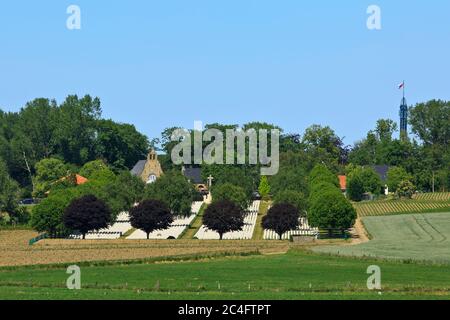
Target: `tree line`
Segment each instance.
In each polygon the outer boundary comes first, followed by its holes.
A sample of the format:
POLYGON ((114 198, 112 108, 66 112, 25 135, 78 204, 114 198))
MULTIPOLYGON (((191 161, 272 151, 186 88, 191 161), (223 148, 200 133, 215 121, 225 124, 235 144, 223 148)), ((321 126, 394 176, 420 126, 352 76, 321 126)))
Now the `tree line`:
MULTIPOLYGON (((177 186, 185 183, 179 166, 175 166, 170 159, 171 150, 176 143, 169 138, 176 127, 165 129, 160 137, 151 141, 144 135, 138 132, 133 125, 119 123, 101 118, 100 99, 89 97, 68 96, 59 106, 53 99, 34 99, 18 112, 0 112, 0 212, 8 212, 18 220, 26 220, 27 213, 16 204, 21 197, 38 197, 44 199, 38 207, 49 206, 50 199, 60 198, 51 205, 61 214, 62 205, 66 206, 76 197, 92 194, 108 202, 113 212, 129 207, 132 201, 143 199, 142 190, 153 190, 153 200, 160 200, 167 193, 180 196, 177 186), (157 184, 145 187, 139 184, 137 179, 130 177, 129 171, 138 160, 144 159, 150 146, 159 147, 163 169, 174 182, 163 179, 157 184), (73 179, 77 173, 89 179, 88 183, 82 186, 75 186, 73 179)), ((352 146, 345 145, 342 139, 328 126, 313 125, 300 133, 286 133, 279 127, 268 123, 254 122, 242 125, 207 124, 204 129, 215 128, 224 132, 228 129, 277 129, 281 130, 280 149, 280 169, 277 175, 269 177, 260 177, 258 165, 201 165, 204 181, 210 175, 214 176, 213 192, 219 200, 233 193, 234 201, 241 207, 247 206, 255 191, 280 203, 287 201, 295 202, 300 214, 306 214, 312 205, 312 187, 310 179, 312 171, 317 165, 322 165, 334 175, 346 174, 348 178, 349 196, 352 200, 359 201, 364 193, 380 195, 386 183, 391 191, 408 196, 414 190, 427 191, 447 191, 450 187, 450 102, 434 100, 411 107, 410 114, 411 139, 396 138, 397 124, 390 119, 380 119, 366 137, 352 146), (391 165, 387 181, 380 181, 379 176, 372 170, 373 165, 391 165)), ((174 195, 173 202, 165 200, 171 212, 186 213, 190 205, 187 200, 181 202, 174 195)), ((60 218, 59 223, 52 232, 64 232, 60 218)), ((190 190, 188 195, 190 200, 199 196, 190 190)))

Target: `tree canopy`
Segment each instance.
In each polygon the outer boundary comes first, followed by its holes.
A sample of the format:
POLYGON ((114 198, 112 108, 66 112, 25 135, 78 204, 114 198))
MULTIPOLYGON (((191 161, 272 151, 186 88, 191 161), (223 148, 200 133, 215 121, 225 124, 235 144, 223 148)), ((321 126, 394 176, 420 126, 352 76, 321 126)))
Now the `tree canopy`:
POLYGON ((168 206, 173 215, 180 216, 189 216, 191 213, 191 208, 195 193, 195 189, 183 175, 177 171, 171 171, 166 173, 153 183, 146 186, 144 193, 144 199, 160 200, 168 206))
POLYGON ((308 212, 308 221, 311 226, 329 230, 336 229, 344 230, 353 227, 357 216, 355 210, 351 204, 338 189, 333 190, 328 190, 316 196, 310 205, 310 208, 308 212))
POLYGON ((148 240, 150 233, 156 230, 165 230, 170 226, 174 219, 172 214, 170 210, 163 201, 156 200, 144 200, 136 206, 131 208, 130 213, 130 221, 132 226, 137 229, 143 230, 146 234, 148 240))
POLYGON ((232 202, 238 206, 244 211, 249 207, 250 203, 250 198, 246 194, 243 188, 229 183, 225 183, 223 184, 217 185, 213 188, 212 192, 213 202, 218 202, 226 200, 232 202))
POLYGON ((17 183, 10 177, 7 171, 6 165, 0 157, 0 212, 6 212, 10 215, 16 213, 17 209, 19 194, 19 187, 17 183))
POLYGON ((290 204, 286 203, 277 203, 269 209, 267 215, 263 217, 262 222, 262 227, 266 230, 271 230, 275 231, 281 240, 284 233, 291 230, 295 230, 299 225, 299 213, 298 209, 294 206, 290 204))
POLYGON ((89 231, 105 229, 112 220, 112 215, 110 210, 106 203, 93 195, 85 195, 83 197, 73 200, 64 211, 63 219, 64 225, 68 230, 79 231, 82 235, 84 240, 86 235, 89 231))
POLYGON ((227 200, 222 200, 213 203, 207 207, 203 216, 203 223, 208 229, 218 232, 221 240, 226 232, 238 231, 242 230, 244 223, 244 212, 239 206, 232 202, 227 200))
POLYGON ((81 166, 90 161, 101 159, 110 166, 118 170, 131 169, 137 161, 144 158, 149 148, 148 138, 137 131, 134 126, 101 119, 101 104, 99 99, 87 95, 81 98, 75 95, 70 95, 59 105, 55 100, 43 99, 36 99, 26 104, 18 113, 6 113, 0 110, 0 155, 6 163, 10 176, 17 181, 24 187, 32 189, 30 176, 35 174, 35 164, 44 159, 59 159, 67 164, 81 166))
POLYGON ((307 199, 306 199, 304 194, 303 193, 291 190, 286 190, 279 192, 274 198, 274 204, 288 204, 292 205, 296 208, 300 215, 305 216, 306 216, 307 211, 308 207, 307 199))

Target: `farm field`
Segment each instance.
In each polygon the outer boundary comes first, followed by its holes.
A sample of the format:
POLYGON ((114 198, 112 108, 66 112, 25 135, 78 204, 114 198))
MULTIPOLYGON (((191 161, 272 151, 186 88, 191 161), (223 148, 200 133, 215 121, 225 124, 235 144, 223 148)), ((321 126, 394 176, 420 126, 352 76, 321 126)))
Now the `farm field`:
POLYGON ((27 245, 29 240, 38 234, 30 230, 0 231, 0 266, 12 266, 69 263, 79 262, 147 259, 191 255, 201 255, 242 254, 259 252, 287 252, 290 243, 285 243, 266 241, 208 241, 204 242, 196 240, 121 240, 43 240, 32 246, 27 245))
POLYGON ((65 267, 44 268, 20 267, 13 270, 0 268, 0 299, 216 299, 413 299, 450 299, 450 265, 432 265, 410 264, 388 261, 379 261, 314 254, 301 250, 292 250, 285 254, 264 256, 230 257, 186 262, 96 266, 85 266, 81 268, 81 290, 72 291, 65 288, 67 276, 65 267), (367 290, 367 267, 374 264, 379 265, 382 271, 382 293, 367 290))
POLYGON ((450 201, 450 192, 438 192, 434 193, 425 193, 417 194, 413 196, 413 199, 418 200, 422 200, 441 201, 450 201))
POLYGON ((443 212, 450 211, 450 193, 437 193, 433 194, 429 193, 427 194, 421 194, 417 195, 411 200, 390 200, 368 201, 353 204, 357 212, 359 217, 372 216, 391 215, 407 213, 443 212))
POLYGON ((368 232, 374 238, 370 241, 362 244, 351 246, 332 246, 316 247, 312 249, 317 252, 354 256, 366 256, 382 258, 421 261, 450 264, 450 212, 448 213, 408 214, 404 215, 363 217, 362 220, 368 232))

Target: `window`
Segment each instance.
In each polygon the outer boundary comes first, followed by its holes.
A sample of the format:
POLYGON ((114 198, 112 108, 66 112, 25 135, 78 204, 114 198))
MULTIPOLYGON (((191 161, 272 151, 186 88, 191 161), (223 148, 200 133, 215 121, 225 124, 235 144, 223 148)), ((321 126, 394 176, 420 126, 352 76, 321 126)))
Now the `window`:
POLYGON ((152 174, 150 174, 148 180, 147 179, 147 184, 150 184, 155 182, 157 178, 156 175, 152 174))

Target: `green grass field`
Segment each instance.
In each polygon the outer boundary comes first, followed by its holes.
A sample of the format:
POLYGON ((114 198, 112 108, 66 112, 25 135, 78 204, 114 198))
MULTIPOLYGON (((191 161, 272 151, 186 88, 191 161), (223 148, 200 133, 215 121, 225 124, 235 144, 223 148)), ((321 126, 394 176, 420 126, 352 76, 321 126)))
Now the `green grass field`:
MULTIPOLYGON (((439 213, 369 216, 361 218, 373 240, 359 245, 342 245, 310 247, 312 251, 292 245, 289 253, 262 255, 255 252, 247 256, 218 256, 214 258, 202 258, 186 256, 183 261, 177 260, 169 261, 163 257, 139 262, 110 262, 98 265, 84 263, 81 268, 82 290, 68 290, 65 285, 68 275, 64 266, 38 266, 0 268, 0 299, 177 299, 181 300, 192 299, 208 300, 253 299, 259 300, 272 299, 434 299, 450 299, 450 213, 439 213), (381 269, 382 290, 378 293, 368 290, 366 284, 368 276, 366 270, 369 265, 378 265, 381 269)), ((192 227, 183 237, 192 238, 196 225, 192 227)), ((437 201, 433 200, 412 200, 413 204, 419 201, 437 201)))
POLYGON ((450 299, 450 265, 438 266, 347 258, 314 254, 298 250, 293 250, 284 255, 256 256, 233 258, 221 258, 213 260, 191 262, 163 263, 82 267, 81 272, 82 289, 73 291, 64 288, 68 276, 63 268, 38 268, 24 267, 9 271, 4 269, 0 271, 0 299, 437 299, 450 299), (366 283, 368 276, 366 272, 368 265, 380 265, 382 272, 382 293, 367 290, 366 283))
POLYGON ((373 238, 371 241, 363 244, 351 246, 340 246, 318 247, 314 249, 317 252, 325 252, 335 254, 358 256, 368 256, 392 259, 413 260, 418 261, 422 260, 437 263, 450 263, 450 213, 429 213, 427 214, 415 214, 375 217, 364 217, 362 220, 368 232, 373 238))

